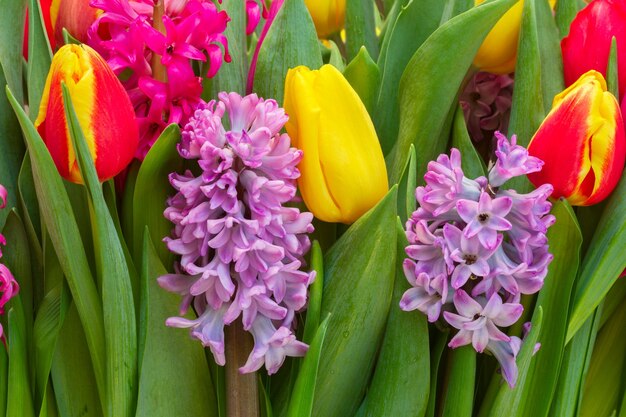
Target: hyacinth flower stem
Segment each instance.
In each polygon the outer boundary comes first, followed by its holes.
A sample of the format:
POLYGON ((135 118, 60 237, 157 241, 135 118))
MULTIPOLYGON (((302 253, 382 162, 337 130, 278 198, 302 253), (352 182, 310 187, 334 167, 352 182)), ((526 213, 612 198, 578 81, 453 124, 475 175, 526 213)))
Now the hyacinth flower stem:
POLYGON ((225 354, 226 358, 225 371, 225 378, 227 398, 226 403, 227 417, 257 417, 260 415, 257 379, 256 373, 243 374, 239 372, 239 368, 245 364, 248 356, 253 347, 253 341, 251 336, 248 332, 244 331, 241 320, 238 320, 225 328, 225 354))
MULTIPOLYGON (((165 0, 156 0, 153 11, 153 27, 161 33, 165 34, 166 30, 163 21, 163 17, 165 14, 165 0)), ((167 82, 167 74, 166 67, 162 64, 160 55, 154 53, 152 57, 151 68, 152 66, 152 76, 158 81, 167 82)))

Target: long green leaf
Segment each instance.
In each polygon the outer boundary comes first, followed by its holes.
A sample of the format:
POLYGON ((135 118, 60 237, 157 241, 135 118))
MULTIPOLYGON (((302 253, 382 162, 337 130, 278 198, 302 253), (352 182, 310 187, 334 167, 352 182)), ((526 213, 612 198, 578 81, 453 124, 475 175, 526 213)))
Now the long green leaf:
POLYGON ((242 1, 229 1, 221 3, 220 8, 228 14, 230 20, 224 33, 228 40, 228 48, 232 61, 222 66, 211 82, 212 92, 212 99, 221 91, 234 92, 241 94, 245 94, 245 84, 248 71, 246 26, 246 4, 242 1))
POLYGON ((394 186, 378 204, 351 226, 328 252, 325 261, 325 283, 322 305, 322 315, 332 314, 322 353, 313 409, 313 414, 328 417, 350 415, 355 412, 362 399, 374 362, 377 349, 383 335, 392 297, 395 268, 397 186, 394 186))
POLYGON ((439 396, 438 389, 440 373, 440 369, 443 364, 443 355, 448 343, 449 331, 447 330, 443 332, 436 331, 430 335, 432 342, 430 352, 430 393, 428 397, 428 403, 425 417, 434 417, 436 412, 437 404, 437 400, 439 396))
POLYGON ((554 14, 548 0, 536 0, 535 9, 535 15, 537 27, 537 31, 541 61, 541 79, 544 110, 544 116, 548 113, 552 107, 553 97, 564 89, 563 66, 563 62, 560 44, 559 32, 555 21, 554 14))
POLYGON ((592 313, 595 307, 600 303, 626 266, 626 258, 623 251, 626 244, 626 199, 626 171, 622 176, 620 182, 609 199, 581 267, 581 272, 573 301, 573 308, 570 319, 566 340, 570 340, 592 313))
POLYGON ((311 267, 316 273, 315 280, 309 289, 309 299, 307 308, 305 325, 303 335, 303 341, 308 344, 312 343, 314 337, 318 331, 321 319, 322 296, 324 283, 324 274, 323 253, 318 241, 314 241, 311 250, 311 267))
POLYGON ((559 32, 560 37, 563 38, 569 33, 570 24, 572 22, 579 10, 579 0, 559 0, 557 3, 555 17, 559 32))
POLYGON ((402 221, 406 221, 415 210, 417 203, 415 195, 417 180, 415 147, 412 144, 409 151, 409 158, 407 161, 404 172, 398 185, 398 214, 401 220, 402 221))
POLYGON ((160 288, 157 283, 157 277, 167 273, 159 259, 147 231, 144 236, 144 252, 141 278, 142 288, 142 306, 144 321, 140 324, 145 331, 145 343, 143 343, 137 410, 136 417, 171 416, 200 417, 218 416, 217 403, 206 359, 202 347, 198 342, 191 339, 182 331, 165 327, 165 320, 169 317, 178 315, 179 297, 160 288))
POLYGON ((10 382, 8 385, 6 417, 34 417, 34 409, 30 386, 30 382, 28 366, 28 350, 25 337, 25 325, 23 313, 23 309, 19 296, 12 300, 13 307, 8 312, 8 353, 9 357, 8 378, 10 382))
POLYGON ((451 146, 458 149, 461 153, 462 157, 462 168, 466 177, 471 178, 476 178, 487 175, 487 171, 484 162, 477 152, 470 138, 464 118, 463 112, 460 106, 458 106, 454 116, 452 131, 452 139, 451 146))
POLYGON ((374 5, 372 1, 352 0, 346 0, 346 13, 345 22, 347 59, 353 59, 359 52, 362 47, 365 47, 376 60, 378 53, 378 39, 377 41, 374 13, 374 5))
POLYGON ((29 49, 27 75, 29 114, 31 120, 34 121, 38 115, 40 103, 51 62, 51 51, 49 42, 47 38, 43 22, 42 11, 37 0, 29 0, 29 49))
POLYGON ((94 235, 94 243, 99 274, 102 284, 103 315, 106 340, 106 354, 107 384, 105 410, 106 415, 110 417, 131 417, 135 407, 137 368, 137 342, 135 309, 129 270, 120 240, 103 195, 102 186, 99 181, 97 172, 76 114, 67 86, 62 84, 65 114, 72 143, 82 177, 85 182, 93 211, 92 222, 95 228, 94 235))
POLYGON ((7 80, 2 84, 8 84, 14 93, 19 102, 22 102, 24 96, 23 85, 22 47, 23 43, 25 14, 26 8, 26 0, 0 0, 0 10, 4 11, 0 17, 0 27, 3 28, 0 34, 0 68, 7 80))
POLYGON ((372 59, 365 47, 362 47, 356 56, 346 67, 343 73, 348 81, 357 93, 370 114, 374 114, 376 96, 380 80, 380 72, 377 65, 372 59))
POLYGON ((476 353, 470 345, 450 351, 448 383, 442 395, 441 403, 442 405, 442 417, 471 417, 473 414, 474 389, 476 374, 476 353))
POLYGON ((102 307, 90 269, 67 193, 52 159, 41 138, 19 104, 7 88, 7 95, 22 127, 28 146, 32 165, 34 181, 42 215, 64 272, 83 325, 94 365, 94 369, 101 396, 104 399, 105 377, 105 345, 102 307))
POLYGON ((399 309, 400 299, 409 286, 403 271, 404 250, 408 243, 398 218, 397 227, 397 247, 394 292, 383 341, 373 378, 359 415, 372 417, 385 416, 423 416, 426 411, 430 389, 430 359, 428 325, 425 316, 418 312, 405 312, 399 309))
POLYGON ((404 71, 400 84, 400 122, 398 140, 387 158, 388 173, 392 184, 398 181, 406 160, 411 143, 415 145, 418 158, 417 168, 418 172, 425 172, 427 163, 445 150, 448 138, 440 136, 466 73, 470 66, 477 51, 488 32, 498 20, 516 1, 512 0, 495 0, 483 4, 453 18, 437 29, 421 46, 413 56, 404 71))
POLYGON ((7 351, 4 349, 0 349, 0 416, 6 416, 8 381, 8 360, 7 351))

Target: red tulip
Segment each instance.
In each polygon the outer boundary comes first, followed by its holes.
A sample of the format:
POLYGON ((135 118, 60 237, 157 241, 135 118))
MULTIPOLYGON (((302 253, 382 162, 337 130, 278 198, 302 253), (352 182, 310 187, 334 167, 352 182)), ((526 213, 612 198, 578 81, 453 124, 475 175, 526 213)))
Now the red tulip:
POLYGON ((626 0, 594 0, 578 13, 571 24, 569 34, 561 42, 564 64, 564 74, 566 85, 572 84, 582 75, 588 71, 593 69, 600 72, 605 76, 611 47, 612 37, 616 38, 618 50, 619 83, 620 97, 626 93, 626 0))
POLYGON ((88 30, 97 17, 98 13, 98 9, 89 6, 90 0, 52 0, 52 4, 50 8, 50 16, 54 33, 55 41, 57 45, 63 44, 63 28, 65 28, 74 38, 83 43, 87 43, 88 30))
POLYGON ((132 105, 128 96, 122 85, 104 59, 87 45, 65 45, 54 55, 47 79, 38 116, 35 125, 47 146, 62 177, 76 183, 82 183, 82 179, 68 133, 62 96, 61 81, 65 82, 68 88, 99 177, 103 181, 111 178, 119 173, 131 162, 138 145, 138 130, 132 105))
POLYGON ((622 117, 617 100, 607 89, 606 82, 600 73, 592 70, 585 74, 572 85, 555 97, 552 109, 530 142, 528 149, 530 154, 543 160, 545 164, 540 172, 527 175, 535 186, 547 183, 554 185, 553 198, 564 197, 573 205, 585 206, 595 204, 603 200, 613 191, 622 175, 626 158, 626 139, 622 117))

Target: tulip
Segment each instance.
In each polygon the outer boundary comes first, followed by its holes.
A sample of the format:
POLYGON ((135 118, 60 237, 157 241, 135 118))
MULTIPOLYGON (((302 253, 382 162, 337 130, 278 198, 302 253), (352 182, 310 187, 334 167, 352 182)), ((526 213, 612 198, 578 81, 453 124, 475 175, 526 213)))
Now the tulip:
POLYGON ((346 0, 305 0, 305 3, 311 15, 315 25, 318 37, 324 38, 342 29, 344 25, 346 8, 346 0))
POLYGON ((131 161, 138 145, 138 130, 132 105, 128 96, 120 82, 102 57, 86 45, 64 45, 53 57, 35 125, 49 150, 61 176, 74 183, 82 183, 82 179, 68 132, 62 95, 61 82, 65 82, 75 107, 80 125, 84 134, 101 181, 109 179, 121 172, 131 161))
POLYGON ((528 175, 531 182, 537 186, 547 183, 554 185, 553 198, 564 197, 573 205, 585 206, 595 204, 606 198, 616 186, 622 174, 626 157, 626 139, 622 117, 617 100, 607 89, 606 82, 600 73, 592 70, 583 75, 573 84, 554 98, 553 107, 530 142, 528 149, 530 154, 543 160, 545 164, 542 170, 528 175))
POLYGON ((562 40, 561 45, 564 67, 564 76, 566 85, 572 84, 583 74, 592 69, 600 72, 606 76, 607 66, 611 47, 612 37, 616 38, 618 49, 618 72, 620 96, 623 97, 626 89, 626 0, 595 0, 580 11, 572 22, 568 36, 562 40))
POLYGON ((289 70, 286 78, 284 107, 290 118, 285 127, 295 146, 303 151, 304 155, 298 167, 302 173, 299 182, 300 191, 307 207, 317 218, 329 222, 352 223, 379 201, 388 191, 387 173, 383 155, 372 121, 359 97, 341 73, 332 65, 325 65, 318 71, 302 66, 289 70))
POLYGON ((89 28, 96 19, 98 14, 98 9, 90 6, 90 0, 53 0, 50 9, 50 18, 54 34, 55 41, 57 45, 63 45, 63 27, 75 38, 81 42, 86 43, 89 28))
MULTIPOLYGON (((514 71, 516 64, 518 43, 523 7, 523 0, 518 2, 507 11, 491 30, 483 42, 476 55, 474 61, 474 65, 482 71, 497 74, 508 74, 514 71)), ((481 4, 486 0, 475 0, 475 7, 481 4)), ((556 0, 550 0, 551 7, 554 8, 556 0)))

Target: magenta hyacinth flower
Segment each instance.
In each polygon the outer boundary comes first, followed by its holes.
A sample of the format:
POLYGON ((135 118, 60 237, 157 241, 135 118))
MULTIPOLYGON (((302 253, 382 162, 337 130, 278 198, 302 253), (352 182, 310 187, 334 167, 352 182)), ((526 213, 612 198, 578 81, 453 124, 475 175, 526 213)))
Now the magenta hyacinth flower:
MULTIPOLYGON (((19 291, 19 285, 8 268, 4 265, 0 263, 0 315, 5 314, 5 306, 11 298, 15 297, 19 291)), ((6 189, 0 184, 0 209, 5 208, 8 194, 6 189)), ((2 246, 6 244, 6 240, 2 234, 0 234, 0 258, 2 258, 2 246)), ((1 322, 0 325, 0 340, 5 341, 4 331, 1 322)))
POLYGON ((296 167, 302 157, 301 151, 291 147, 289 135, 279 133, 288 118, 274 100, 264 100, 254 95, 242 97, 235 93, 220 93, 218 101, 212 101, 198 109, 185 127, 178 151, 183 158, 196 162, 200 175, 190 172, 170 174, 170 182, 178 192, 169 200, 165 215, 174 225, 172 237, 166 239, 168 249, 181 256, 177 273, 160 277, 159 282, 164 288, 182 295, 181 316, 192 304, 199 317, 193 320, 180 317, 169 318, 166 325, 191 329, 191 335, 210 348, 217 364, 225 364, 224 327, 239 319, 254 338, 254 348, 241 372, 253 372, 264 365, 270 375, 278 371, 286 356, 303 356, 308 346, 296 340, 294 333, 294 316, 306 306, 308 287, 314 279, 314 272, 301 271, 304 255, 310 247, 308 233, 313 231, 312 214, 287 205, 296 199, 296 180, 300 174, 296 167))
POLYGON ((461 165, 461 155, 457 149, 452 149, 450 156, 442 155, 428 165, 428 172, 423 176, 427 185, 416 188, 416 197, 419 207, 411 216, 406 225, 406 234, 409 244, 406 249, 408 258, 404 260, 404 271, 411 288, 404 293, 399 306, 405 311, 418 310, 427 315, 430 322, 441 320, 459 330, 448 345, 453 348, 471 343, 478 352, 489 351, 500 361, 505 379, 513 387, 517 374, 515 360, 521 341, 506 335, 501 329, 510 326, 520 318, 523 309, 519 301, 522 294, 534 294, 542 288, 552 256, 548 251, 546 232, 556 219, 549 214, 551 207, 548 198, 552 192, 552 186, 545 185, 527 194, 519 194, 513 190, 499 189, 510 178, 540 170, 543 162, 529 155, 526 149, 496 132, 498 141, 495 161, 487 177, 472 179, 465 177, 461 165))

